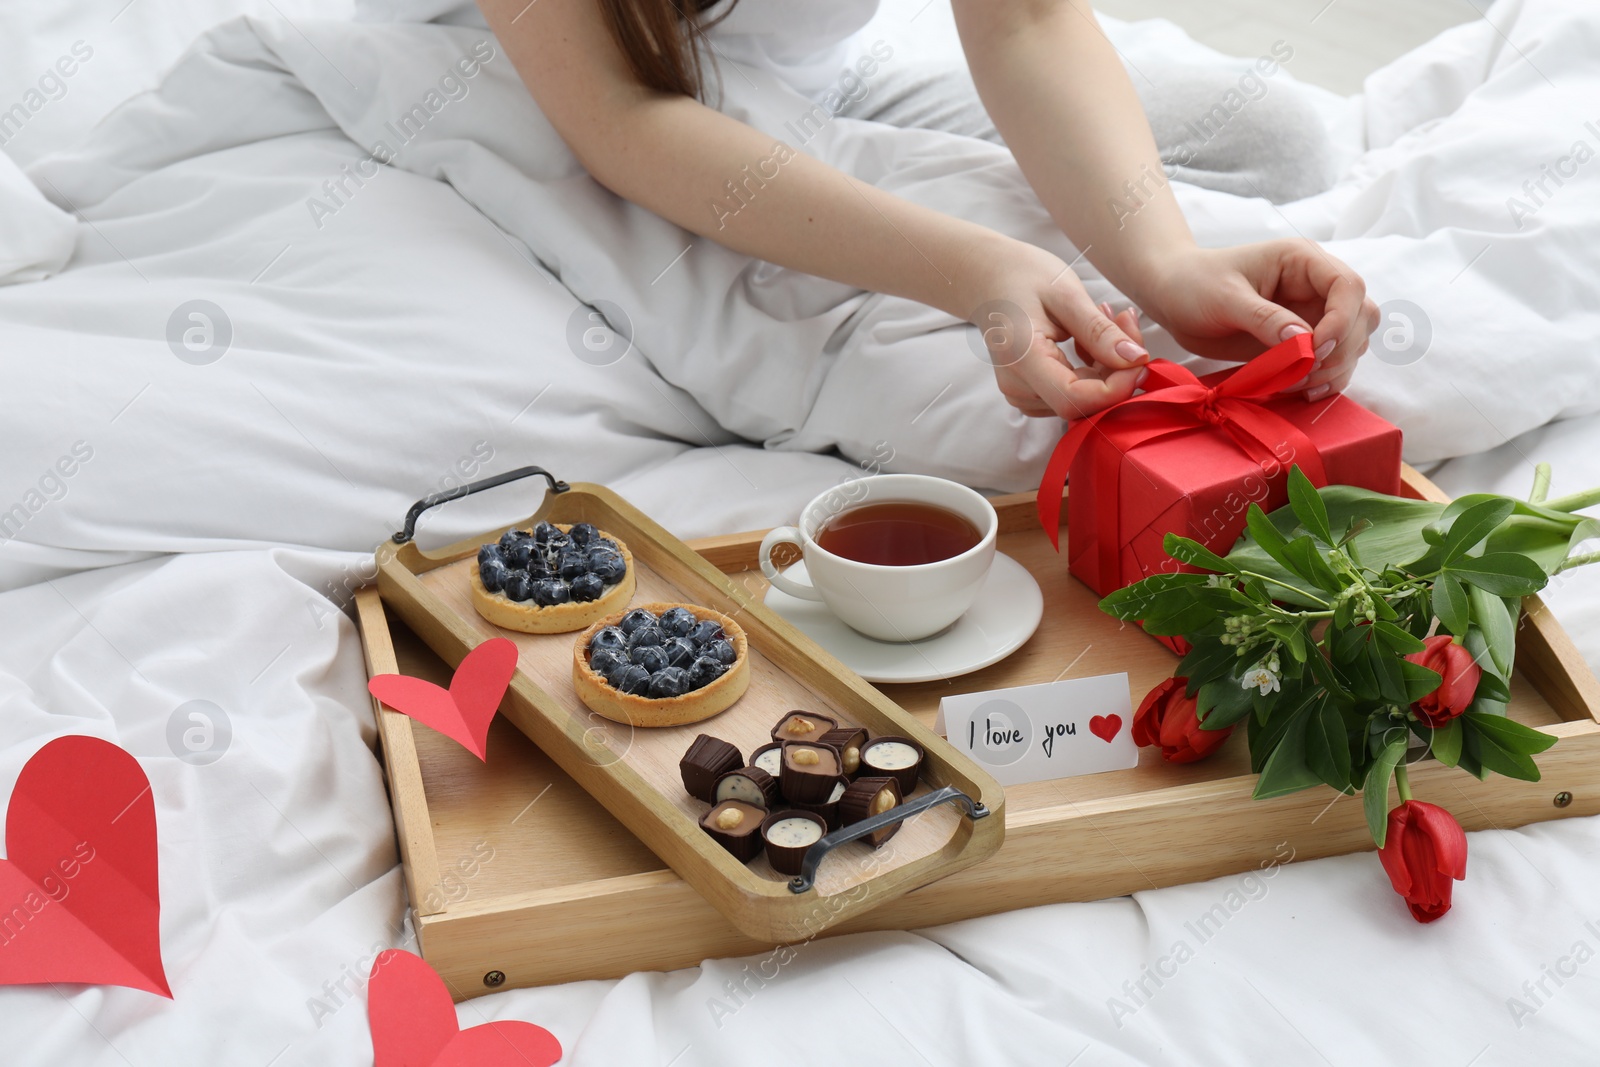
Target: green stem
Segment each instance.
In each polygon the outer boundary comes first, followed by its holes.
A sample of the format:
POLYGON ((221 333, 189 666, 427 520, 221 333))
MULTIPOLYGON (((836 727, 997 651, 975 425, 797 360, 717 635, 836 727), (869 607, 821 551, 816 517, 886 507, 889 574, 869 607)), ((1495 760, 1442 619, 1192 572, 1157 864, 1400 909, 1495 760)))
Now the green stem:
POLYGON ((1407 766, 1402 762, 1396 766, 1394 776, 1397 792, 1402 803, 1410 802, 1412 798, 1409 782, 1407 766))
POLYGON ((1331 607, 1328 603, 1307 591, 1274 578, 1251 571, 1241 569, 1238 573, 1245 576, 1256 578, 1268 584, 1292 591, 1301 595, 1325 608, 1331 607))
POLYGON ((1600 504, 1600 487, 1595 487, 1590 489, 1558 498, 1544 500, 1539 506, 1552 510, 1570 513, 1585 508, 1600 504))
POLYGON ((1528 499, 1531 504, 1542 504, 1547 498, 1552 476, 1552 467, 1547 461, 1536 464, 1534 483, 1528 499))
POLYGON ((1577 567, 1600 562, 1600 550, 1580 555, 1569 557, 1561 562, 1556 569, 1556 573, 1577 567))

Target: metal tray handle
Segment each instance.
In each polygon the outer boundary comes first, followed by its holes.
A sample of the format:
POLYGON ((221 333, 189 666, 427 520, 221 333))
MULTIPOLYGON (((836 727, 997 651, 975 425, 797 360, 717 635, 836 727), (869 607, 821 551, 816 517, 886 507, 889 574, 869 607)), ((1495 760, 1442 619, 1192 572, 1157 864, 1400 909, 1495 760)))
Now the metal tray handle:
POLYGON ((522 478, 536 475, 545 478, 550 493, 555 494, 566 492, 570 487, 566 482, 556 479, 549 471, 537 466, 526 466, 428 495, 413 504, 405 517, 403 529, 393 534, 392 539, 396 544, 405 544, 413 539, 417 520, 423 512, 438 505, 499 486, 522 478))
POLYGON ((826 835, 810 847, 803 861, 801 873, 790 880, 788 886, 792 893, 801 894, 813 888, 818 868, 828 853, 835 849, 944 803, 959 803, 964 807, 969 818, 975 820, 989 816, 991 812, 985 805, 953 786, 946 786, 913 799, 890 810, 849 825, 826 835))

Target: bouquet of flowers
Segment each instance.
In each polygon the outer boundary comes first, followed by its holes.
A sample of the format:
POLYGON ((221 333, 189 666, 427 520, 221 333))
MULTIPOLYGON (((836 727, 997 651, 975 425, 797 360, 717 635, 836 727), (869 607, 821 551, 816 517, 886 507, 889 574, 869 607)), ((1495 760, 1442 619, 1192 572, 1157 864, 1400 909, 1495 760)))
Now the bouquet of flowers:
POLYGON ((1448 811, 1412 797, 1406 763, 1427 756, 1482 778, 1492 772, 1534 782, 1540 775, 1533 758, 1557 739, 1507 717, 1520 599, 1543 588, 1553 573, 1600 560, 1600 552, 1574 554, 1583 541, 1600 536, 1600 522, 1572 513, 1600 502, 1600 489, 1548 500, 1549 467, 1540 465, 1529 501, 1478 493, 1445 504, 1389 496, 1347 486, 1316 489, 1297 466, 1288 474, 1289 505, 1268 514, 1252 503, 1245 533, 1225 558, 1175 533, 1164 538, 1175 572, 1153 575, 1105 597, 1100 607, 1119 619, 1141 622, 1149 634, 1182 637, 1191 645, 1175 672, 1146 697, 1135 716, 1132 735, 1139 744, 1160 745, 1167 760, 1190 761, 1209 755, 1240 724, 1245 723, 1258 798, 1276 797, 1323 783, 1346 794, 1362 793, 1366 818, 1385 870, 1419 922, 1433 921, 1450 909, 1452 882, 1465 877, 1466 835, 1448 811), (1401 803, 1387 806, 1391 780, 1401 803), (1178 563, 1210 573, 1176 573, 1178 563), (1423 750, 1408 759, 1413 737, 1423 750))

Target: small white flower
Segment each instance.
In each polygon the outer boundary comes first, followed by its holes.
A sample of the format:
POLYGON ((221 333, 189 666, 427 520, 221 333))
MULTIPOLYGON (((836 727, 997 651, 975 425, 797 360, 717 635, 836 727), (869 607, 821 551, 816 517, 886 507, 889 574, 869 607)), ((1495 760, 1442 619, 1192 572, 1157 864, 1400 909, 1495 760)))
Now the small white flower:
POLYGON ((1241 688, 1248 689, 1258 686, 1260 695, 1265 696, 1280 689, 1278 676, 1261 664, 1246 672, 1241 681, 1241 688))

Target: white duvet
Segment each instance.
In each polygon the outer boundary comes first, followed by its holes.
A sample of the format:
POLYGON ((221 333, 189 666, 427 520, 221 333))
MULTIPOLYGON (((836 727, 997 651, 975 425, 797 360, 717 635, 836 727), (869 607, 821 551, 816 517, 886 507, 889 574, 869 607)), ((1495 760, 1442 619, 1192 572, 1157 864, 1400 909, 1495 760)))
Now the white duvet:
MULTIPOLYGON (((320 22, 295 18, 229 22, 201 38, 160 86, 111 114, 80 147, 32 161, 27 174, 56 208, 23 190, 0 233, 0 269, 55 270, 70 227, 73 259, 50 280, 0 288, 6 388, 0 403, 0 652, 0 796, 48 736, 87 731, 124 744, 151 775, 162 839, 163 941, 175 1002, 116 988, 45 987, 0 991, 8 1063, 348 1065, 370 1057, 362 997, 326 991, 377 944, 405 944, 404 903, 353 628, 338 609, 370 571, 370 551, 423 492, 528 462, 610 485, 685 536, 773 524, 868 457, 1001 489, 1026 487, 1059 428, 1009 417, 959 326, 934 312, 739 260, 605 194, 575 170, 481 30, 320 22), (166 734, 177 709, 199 699, 220 708, 232 734, 223 758, 203 767, 177 760, 166 734), (402 150, 398 121, 419 105, 428 115, 402 150), (620 341, 580 300, 629 325, 620 341), (387 136, 394 166, 364 164, 387 136)), ((729 1017, 712 1006, 746 962, 478 998, 459 1009, 463 1026, 496 1016, 530 1019, 557 1033, 574 1064, 747 1064, 749 1045, 822 996, 846 1022, 777 1064, 874 1057, 885 1063, 1582 1063, 1600 1000, 1587 976, 1534 986, 1581 943, 1600 950, 1583 888, 1600 876, 1593 819, 1472 835, 1470 873, 1447 920, 1423 929, 1403 914, 1370 855, 1292 865, 1261 881, 1230 879, 905 933, 821 941, 729 1017), (1202 944, 1185 925, 1220 903, 1231 917, 1202 944)), ((1297 232, 1322 238, 1366 275, 1379 302, 1410 300, 1432 343, 1364 364, 1353 394, 1403 425, 1414 461, 1461 456, 1435 472, 1447 489, 1524 490, 1539 459, 1557 463, 1557 492, 1600 482, 1600 417, 1596 357, 1600 163, 1585 163, 1527 214, 1507 202, 1587 140, 1600 88, 1600 17, 1579 4, 1507 3, 1376 74, 1356 102, 1323 101, 1351 162, 1341 183, 1320 198, 1282 207, 1184 188, 1185 206, 1209 242, 1297 232)), ((836 120, 808 148, 880 184, 1070 252, 1023 190, 1006 154, 984 143, 836 120)), ((527 512, 535 491, 509 488, 429 515, 425 536, 444 540, 527 512)), ((1580 572, 1549 597, 1593 663, 1600 664, 1600 582, 1580 572)), ((1111 30, 1132 62, 1225 62, 1158 23, 1111 30)), ((797 101, 753 71, 762 92, 729 103, 757 123, 780 128, 797 101)), ((872 28, 905 54, 933 45, 912 7, 893 7, 872 28)))

